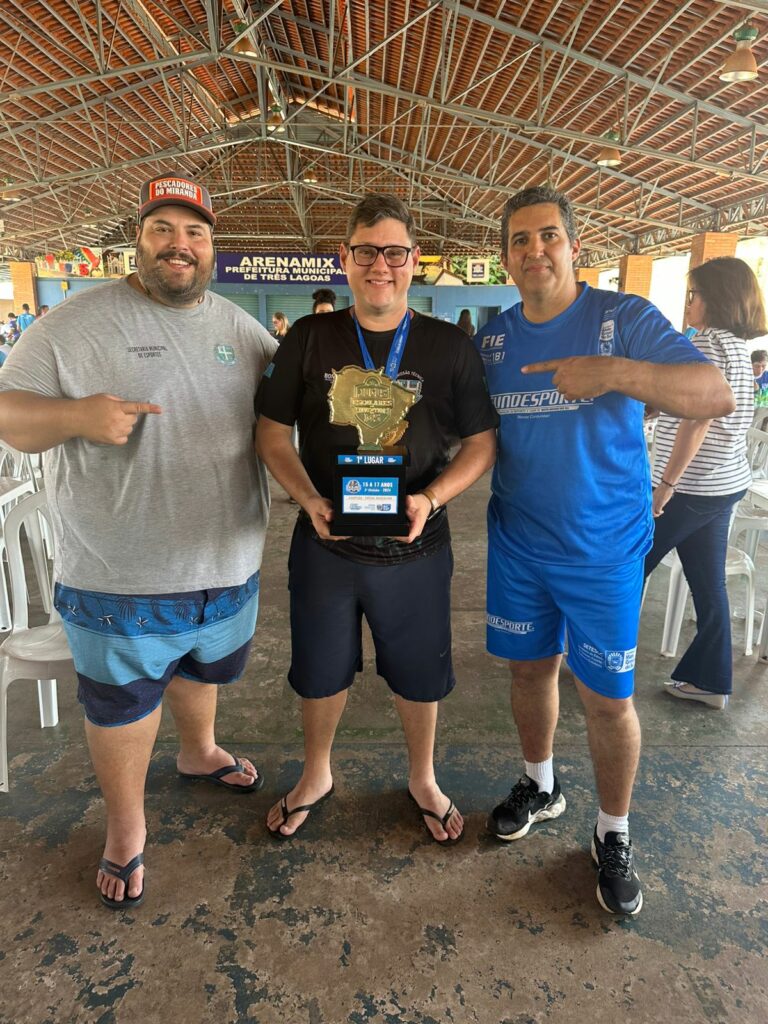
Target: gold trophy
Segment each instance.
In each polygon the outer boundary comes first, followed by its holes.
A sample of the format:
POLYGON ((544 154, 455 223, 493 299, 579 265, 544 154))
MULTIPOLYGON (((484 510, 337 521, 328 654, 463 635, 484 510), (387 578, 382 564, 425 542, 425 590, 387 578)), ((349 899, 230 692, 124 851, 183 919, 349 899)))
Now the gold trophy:
POLYGON ((357 448, 338 448, 334 454, 333 475, 334 517, 330 533, 339 536, 405 536, 411 528, 405 512, 406 467, 408 463, 407 448, 397 445, 407 429, 406 414, 418 399, 415 394, 386 375, 383 367, 376 370, 349 365, 333 373, 333 380, 328 396, 331 423, 338 426, 354 426, 360 443, 357 448))
POLYGON ((417 399, 416 395, 385 375, 383 367, 373 371, 349 364, 338 371, 333 371, 333 380, 328 396, 331 423, 340 426, 353 426, 357 429, 360 443, 357 451, 380 451, 385 446, 396 445, 406 431, 408 424, 404 417, 417 399))

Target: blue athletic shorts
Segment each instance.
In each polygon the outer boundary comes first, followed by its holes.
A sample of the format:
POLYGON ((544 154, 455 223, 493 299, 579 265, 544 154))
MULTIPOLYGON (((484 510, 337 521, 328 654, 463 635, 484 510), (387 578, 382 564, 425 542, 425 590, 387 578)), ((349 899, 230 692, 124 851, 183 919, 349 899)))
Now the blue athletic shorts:
POLYGON ((226 684, 235 681, 244 670, 258 612, 259 572, 237 587, 155 595, 121 595, 87 591, 55 584, 54 604, 62 618, 79 681, 78 696, 88 719, 95 725, 109 727, 129 724, 149 715, 160 703, 166 686, 175 674, 202 683, 226 684))
POLYGON ((504 536, 493 516, 489 514, 489 537, 487 595, 487 648, 490 653, 506 659, 524 661, 543 659, 563 652, 566 629, 568 636, 568 666, 589 689, 610 698, 627 698, 633 694, 635 660, 643 582, 644 558, 626 564, 603 566, 562 566, 519 560, 508 551, 504 536))
POLYGON ((303 698, 321 698, 334 695, 350 687, 356 672, 362 671, 362 618, 365 614, 374 640, 377 671, 394 693, 410 701, 433 702, 444 698, 455 685, 451 649, 450 591, 453 561, 450 545, 439 548, 434 554, 400 563, 379 565, 357 563, 325 549, 299 526, 294 531, 289 558, 292 658, 288 679, 294 690, 303 698))

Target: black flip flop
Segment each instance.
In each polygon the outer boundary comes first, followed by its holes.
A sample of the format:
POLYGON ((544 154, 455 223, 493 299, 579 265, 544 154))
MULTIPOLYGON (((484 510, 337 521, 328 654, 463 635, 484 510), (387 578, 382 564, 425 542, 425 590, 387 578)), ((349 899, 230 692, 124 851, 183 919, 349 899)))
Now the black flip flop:
POLYGON ((263 776, 257 767, 257 776, 252 784, 244 786, 224 781, 222 777, 237 771, 246 774, 241 761, 235 757, 233 765, 225 766, 207 774, 178 772, 180 777, 191 780, 207 781, 239 793, 250 793, 260 790, 264 783, 263 776))
POLYGON ((298 806, 289 811, 287 805, 287 797, 283 797, 280 802, 280 805, 283 817, 276 829, 272 829, 267 826, 267 830, 272 837, 279 840, 289 840, 294 838, 300 832, 303 825, 293 833, 289 834, 285 834, 280 831, 280 828, 287 823, 290 817, 298 813, 310 811, 317 807, 332 796, 334 792, 334 786, 332 785, 329 791, 312 803, 304 805, 298 806))
MULTIPOLYGON (((426 808, 421 807, 409 789, 408 790, 408 795, 410 799, 416 806, 422 818, 426 817, 430 817, 438 821, 441 825, 443 829, 447 832, 447 823, 452 815, 456 810, 454 803, 450 801, 449 808, 442 817, 438 814, 426 808)), ((442 840, 436 838, 436 837, 429 828, 427 822, 423 821, 424 826, 430 838, 439 845, 453 845, 461 840, 464 835, 464 828, 458 837, 454 838, 448 837, 442 840)))
POLYGON ((136 897, 128 897, 127 892, 128 881, 131 875, 144 861, 143 852, 138 854, 123 866, 117 864, 105 858, 100 859, 99 867, 102 872, 123 882, 125 886, 125 897, 121 900, 114 900, 101 893, 101 901, 107 907, 114 910, 127 910, 138 906, 143 902, 145 894, 145 887, 143 883, 141 892, 136 897))

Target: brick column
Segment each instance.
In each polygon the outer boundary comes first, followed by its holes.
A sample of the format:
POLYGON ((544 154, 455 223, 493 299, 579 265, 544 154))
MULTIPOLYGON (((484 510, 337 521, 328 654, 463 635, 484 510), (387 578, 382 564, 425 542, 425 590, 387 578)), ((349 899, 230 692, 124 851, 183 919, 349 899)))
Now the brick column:
POLYGON ((38 311, 36 285, 35 263, 29 262, 13 262, 9 262, 13 292, 13 311, 19 314, 23 303, 27 303, 32 313, 36 316, 38 311))
POLYGON ((694 237, 691 243, 690 269, 696 267, 713 258, 727 256, 735 256, 736 248, 739 238, 738 234, 719 232, 704 232, 694 237))
POLYGON ((577 282, 586 282, 590 287, 597 288, 599 287, 599 279, 600 271, 598 268, 586 267, 579 267, 576 271, 576 278, 577 282))
POLYGON ((618 288, 619 292, 629 293, 648 298, 650 293, 653 259, 652 255, 627 255, 621 258, 619 265, 619 281, 618 288))

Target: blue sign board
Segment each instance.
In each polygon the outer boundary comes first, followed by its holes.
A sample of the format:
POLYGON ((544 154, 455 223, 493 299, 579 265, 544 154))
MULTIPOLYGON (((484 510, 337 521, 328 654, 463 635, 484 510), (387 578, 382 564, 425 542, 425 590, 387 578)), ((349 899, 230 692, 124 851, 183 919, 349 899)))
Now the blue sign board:
POLYGON ((347 278, 342 268, 338 254, 257 253, 249 252, 218 252, 217 257, 217 282, 234 284, 253 283, 267 284, 272 283, 305 284, 319 285, 346 284, 347 278))
POLYGON ((359 454, 342 454, 337 456, 337 464, 342 465, 356 464, 361 465, 403 465, 403 455, 397 455, 371 454, 369 455, 359 454))
POLYGON ((398 479, 385 477, 345 477, 342 480, 343 501, 342 512, 346 514, 356 514, 393 515, 397 513, 398 499, 398 479))

